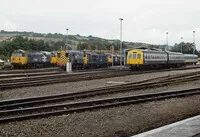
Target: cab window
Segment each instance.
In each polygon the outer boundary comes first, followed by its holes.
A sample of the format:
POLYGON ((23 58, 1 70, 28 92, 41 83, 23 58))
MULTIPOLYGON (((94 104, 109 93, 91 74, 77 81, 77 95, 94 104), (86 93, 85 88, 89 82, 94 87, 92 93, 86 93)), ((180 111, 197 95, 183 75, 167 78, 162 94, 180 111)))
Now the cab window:
POLYGON ((136 57, 136 53, 133 53, 133 59, 137 58, 136 57))
POLYGON ((141 59, 141 54, 137 54, 137 59, 141 59))
POLYGON ((23 57, 25 56, 25 53, 21 52, 16 52, 12 53, 12 56, 16 56, 23 57))
POLYGON ((129 53, 128 58, 132 58, 132 54, 130 54, 129 53))

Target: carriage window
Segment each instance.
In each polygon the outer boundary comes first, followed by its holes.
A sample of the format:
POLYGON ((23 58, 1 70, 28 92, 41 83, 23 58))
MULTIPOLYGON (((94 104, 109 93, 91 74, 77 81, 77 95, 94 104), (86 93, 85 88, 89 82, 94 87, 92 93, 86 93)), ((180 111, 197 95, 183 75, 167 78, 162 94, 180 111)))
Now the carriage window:
POLYGON ((141 54, 137 54, 137 59, 141 59, 141 54))
POLYGON ((129 53, 128 58, 131 58, 132 56, 132 54, 130 54, 129 53))

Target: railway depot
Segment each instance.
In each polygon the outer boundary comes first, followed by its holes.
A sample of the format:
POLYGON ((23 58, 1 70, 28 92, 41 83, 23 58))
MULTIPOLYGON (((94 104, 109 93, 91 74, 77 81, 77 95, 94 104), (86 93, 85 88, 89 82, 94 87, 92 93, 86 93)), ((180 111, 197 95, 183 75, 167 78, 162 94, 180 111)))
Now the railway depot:
POLYGON ((89 0, 80 1, 76 0, 61 0, 41 1, 22 0, 18 1, 2 0, 0 11, 0 137, 200 137, 200 37, 199 33, 200 29, 199 8, 200 2, 196 0, 189 1, 171 0, 166 1, 156 0, 125 1, 103 0, 99 1, 89 0))
POLYGON ((139 48, 135 49, 125 49, 122 55, 95 51, 60 50, 56 52, 16 50, 12 53, 11 62, 12 66, 10 70, 0 70, 0 88, 1 92, 0 111, 0 126, 3 130, 2 134, 12 136, 15 134, 19 136, 26 136, 28 130, 35 129, 30 133, 36 136, 48 136, 49 134, 63 136, 54 130, 61 130, 62 135, 79 136, 80 132, 85 136, 130 136, 134 135, 138 136, 142 135, 149 136, 148 134, 142 133, 171 123, 197 115, 200 111, 198 107, 199 99, 200 90, 198 86, 200 75, 200 67, 198 63, 198 56, 193 54, 185 54, 178 52, 163 51, 159 49, 139 48), (20 128, 22 124, 27 126, 26 130, 20 128), (61 127, 59 123, 65 123, 61 127), (43 131, 48 129, 48 133, 43 131), (54 127, 48 127, 49 124, 54 127), (103 121, 107 121, 106 125, 103 121))
POLYGON ((1 70, 0 81, 1 96, 0 107, 1 123, 0 128, 3 129, 3 134, 12 135, 17 134, 21 136, 26 135, 28 130, 35 129, 30 134, 46 136, 49 134, 55 135, 56 131, 51 132, 54 127, 59 127, 55 129, 71 136, 77 136, 82 132, 83 136, 95 136, 99 135, 116 136, 129 136, 144 132, 182 119, 188 118, 188 116, 195 116, 200 110, 192 105, 198 106, 199 90, 198 86, 200 70, 198 65, 185 67, 179 68, 162 69, 156 70, 157 69, 138 71, 132 71, 127 67, 123 67, 123 70, 120 70, 120 66, 105 68, 88 69, 74 70, 68 74, 57 67, 51 68, 29 69, 7 70, 1 70), (26 131, 18 128, 23 124, 27 125, 26 131), (86 123, 96 125, 92 128, 85 125, 86 123), (61 126, 57 125, 61 122, 65 124, 61 126), (49 132, 43 132, 44 127, 49 132), (40 127, 43 125, 43 128, 38 129, 36 125, 40 127), (70 128, 78 132, 71 132, 70 128), (115 127, 110 126, 111 123, 115 125, 115 127), (130 123, 127 121, 138 121, 130 123), (48 127, 51 123, 53 127, 48 127), (116 120, 120 122, 115 124, 116 120), (88 132, 92 129, 94 132, 88 132), (156 123, 159 119, 160 123, 156 123), (105 132, 109 127, 109 131, 105 132), (108 122, 106 125, 104 121, 108 122), (81 117, 81 119, 76 118, 81 117))

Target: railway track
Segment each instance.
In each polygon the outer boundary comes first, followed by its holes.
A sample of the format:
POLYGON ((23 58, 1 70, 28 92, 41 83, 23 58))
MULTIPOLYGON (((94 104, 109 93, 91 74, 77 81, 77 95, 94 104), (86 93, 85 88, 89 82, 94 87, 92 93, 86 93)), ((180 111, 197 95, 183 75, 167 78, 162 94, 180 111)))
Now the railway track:
POLYGON ((91 110, 99 108, 103 108, 112 107, 120 105, 125 105, 137 103, 141 103, 154 100, 159 100, 174 97, 179 97, 200 94, 200 88, 196 88, 187 90, 183 90, 170 92, 166 92, 146 94, 140 95, 133 95, 121 97, 115 97, 109 98, 107 97, 102 99, 85 101, 86 100, 80 101, 74 101, 65 103, 66 101, 83 98, 87 99, 91 97, 116 93, 129 92, 137 89, 148 88, 167 85, 176 83, 178 81, 186 82, 189 81, 199 79, 199 74, 191 76, 187 75, 173 76, 167 77, 162 77, 155 79, 151 79, 134 83, 125 84, 118 86, 114 86, 85 91, 74 93, 63 94, 51 96, 46 96, 22 99, 3 101, 0 102, 0 123, 12 121, 28 119, 33 118, 44 117, 52 115, 58 115, 66 113, 79 112, 87 110, 91 110))
POLYGON ((157 100, 162 100, 170 98, 178 97, 182 97, 200 94, 200 88, 194 88, 196 89, 183 90, 167 92, 156 93, 152 94, 148 94, 129 96, 117 97, 102 99, 86 101, 68 103, 52 105, 44 106, 19 109, 9 110, 0 111, 0 123, 10 122, 13 121, 24 120, 28 119, 35 118, 60 115, 68 113, 87 111, 103 108, 115 107, 125 105, 141 103, 157 100))
MULTIPOLYGON (((41 75, 44 73, 44 74, 47 73, 51 74, 51 72, 53 73, 57 72, 58 73, 65 73, 65 71, 61 70, 57 67, 53 67, 55 68, 38 69, 30 69, 26 70, 28 69, 22 70, 17 70, 1 71, 0 69, 0 78, 4 78, 19 77, 30 76, 28 77, 32 76, 41 75)), ((86 72, 95 71, 100 71, 113 70, 109 68, 98 68, 96 69, 89 69, 81 70, 83 69, 73 70, 74 73, 86 72)))
POLYGON ((42 72, 55 71, 60 69, 57 67, 51 67, 53 68, 48 68, 34 69, 29 69, 15 70, 0 70, 0 74, 9 74, 24 73, 29 73, 42 72))
MULTIPOLYGON (((2 74, 2 77, 3 75, 5 79, 6 75, 8 75, 8 77, 17 77, 27 75, 34 76, 34 73, 38 73, 47 72, 64 72, 66 71, 61 71, 58 67, 54 67, 52 68, 35 69, 31 69, 15 70, 0 70, 0 78, 2 74)), ((199 64, 198 66, 191 66, 179 68, 175 68, 163 69, 155 70, 155 69, 147 71, 144 70, 140 71, 136 71, 137 73, 139 72, 143 73, 152 72, 157 72, 168 71, 179 70, 196 69, 200 68, 199 64)), ((91 72, 96 71, 108 71, 117 70, 117 68, 109 67, 111 68, 104 68, 88 69, 77 69, 73 70, 73 73, 79 73, 83 72, 87 73, 93 71, 91 72)), ((130 69, 126 67, 127 68, 122 71, 130 71, 130 69)))
POLYGON ((43 72, 27 73, 23 73, 11 74, 2 74, 0 75, 0 79, 2 80, 9 79, 7 80, 11 79, 9 80, 16 79, 20 79, 30 77, 36 76, 40 76, 53 75, 60 74, 63 72, 59 71, 53 71, 55 70, 51 71, 43 72))
POLYGON ((60 74, 45 76, 40 76, 23 78, 11 79, 4 79, 0 80, 0 89, 7 89, 23 87, 32 86, 36 86, 50 84, 60 83, 71 82, 87 80, 98 79, 113 77, 117 77, 126 75, 130 75, 131 73, 132 72, 125 71, 125 72, 113 71, 106 72, 102 71, 102 72, 89 73, 75 74, 60 74))
MULTIPOLYGON (((7 89, 24 87, 31 86, 37 86, 51 84, 60 83, 71 82, 87 80, 100 79, 104 78, 117 77, 129 75, 135 75, 147 73, 161 72, 164 71, 171 71, 171 69, 157 70, 145 71, 141 71, 139 74, 138 71, 134 72, 128 71, 122 71, 110 69, 105 70, 107 71, 101 71, 99 68, 99 71, 86 72, 82 72, 69 74, 58 72, 45 72, 44 74, 42 73, 32 73, 28 74, 20 75, 20 77, 16 77, 4 78, 4 77, 0 75, 0 78, 2 78, 0 81, 0 89, 7 89)), ((178 70, 189 69, 194 69, 194 67, 193 67, 191 68, 178 68, 178 70)), ((195 67, 195 68, 199 68, 197 67, 195 67)), ((14 74, 17 75, 19 74, 14 74)))
POLYGON ((106 87, 90 90, 79 92, 63 94, 56 95, 50 96, 46 96, 29 98, 5 101, 0 101, 0 110, 3 109, 7 109, 10 107, 24 107, 18 105, 26 105, 22 103, 26 102, 30 103, 29 100, 32 103, 36 103, 33 101, 43 101, 40 103, 44 103, 47 101, 52 101, 63 98, 71 100, 77 98, 91 97, 91 96, 108 94, 120 92, 128 90, 136 90, 140 89, 156 87, 163 86, 171 84, 174 84, 178 82, 187 82, 193 80, 198 80, 200 77, 199 73, 192 72, 194 73, 190 73, 179 75, 167 76, 156 78, 149 79, 137 82, 124 84, 106 87))

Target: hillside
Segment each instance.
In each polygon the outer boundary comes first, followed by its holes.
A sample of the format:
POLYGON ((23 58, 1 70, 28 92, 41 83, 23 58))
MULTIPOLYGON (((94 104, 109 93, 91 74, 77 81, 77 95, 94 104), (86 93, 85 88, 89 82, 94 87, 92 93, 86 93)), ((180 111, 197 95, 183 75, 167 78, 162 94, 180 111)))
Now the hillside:
MULTIPOLYGON (((85 48, 89 47, 90 45, 91 49, 110 50, 112 45, 115 47, 115 50, 119 50, 120 41, 118 40, 103 39, 103 38, 96 37, 89 35, 91 36, 82 36, 78 34, 76 35, 68 35, 68 45, 73 49, 82 49, 79 47, 85 48)), ((44 34, 46 33, 27 32, 9 31, 0 30, 0 41, 13 39, 14 38, 19 35, 23 36, 24 37, 28 37, 28 39, 43 40, 46 42, 48 42, 51 44, 56 45, 58 46, 59 44, 64 45, 65 45, 67 40, 67 36, 59 33, 53 33, 55 34, 50 33, 44 34)), ((164 47, 161 45, 154 45, 143 43, 134 42, 130 42, 124 41, 123 44, 123 48, 127 48, 144 47, 157 47, 155 48, 164 47)))

